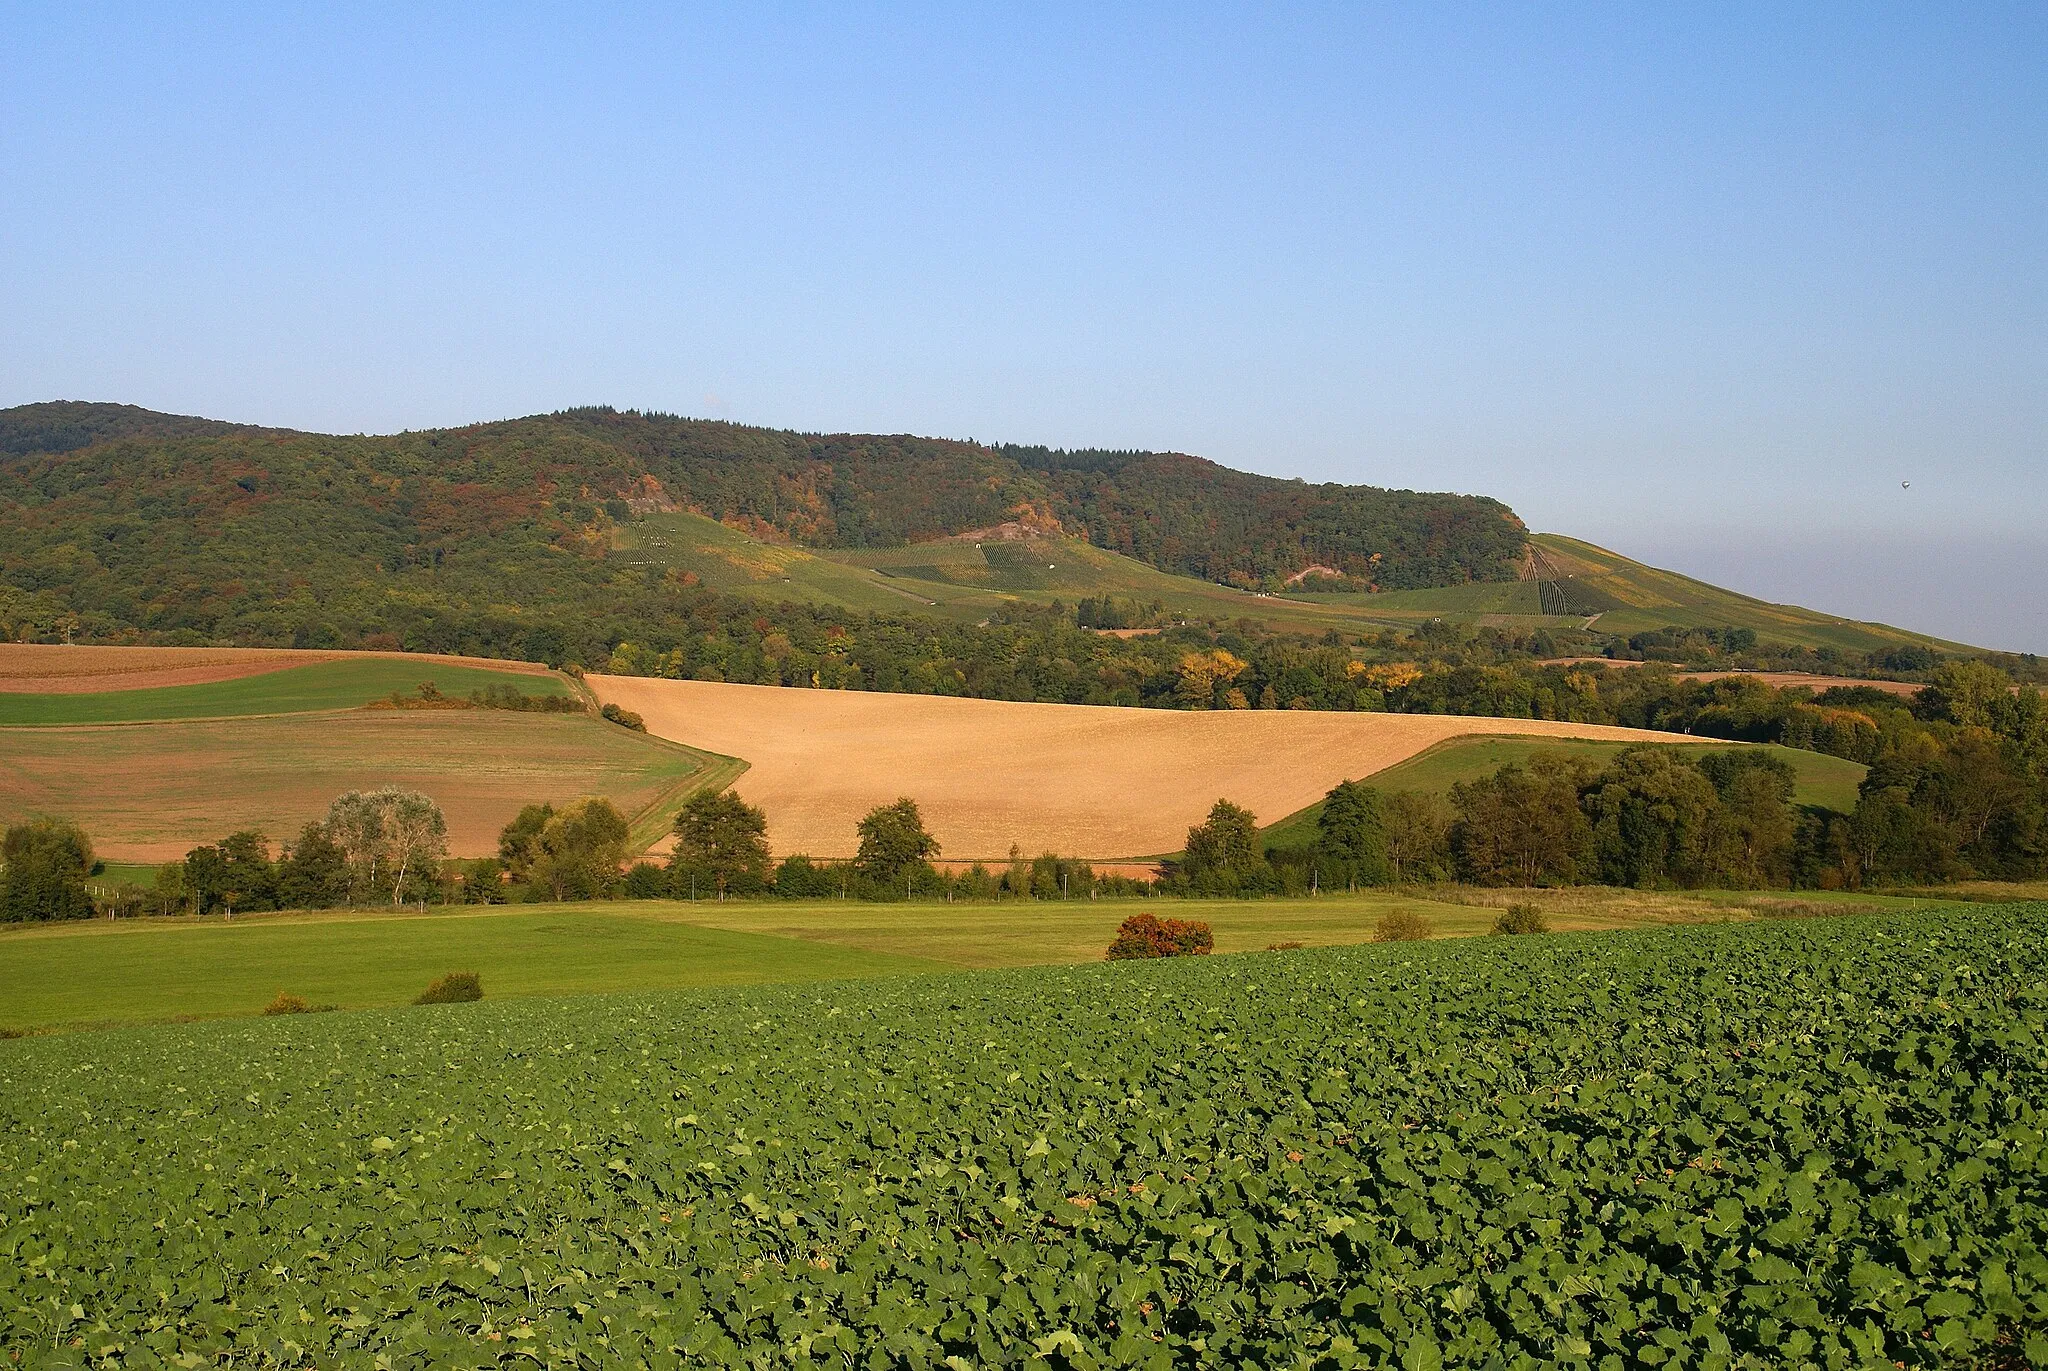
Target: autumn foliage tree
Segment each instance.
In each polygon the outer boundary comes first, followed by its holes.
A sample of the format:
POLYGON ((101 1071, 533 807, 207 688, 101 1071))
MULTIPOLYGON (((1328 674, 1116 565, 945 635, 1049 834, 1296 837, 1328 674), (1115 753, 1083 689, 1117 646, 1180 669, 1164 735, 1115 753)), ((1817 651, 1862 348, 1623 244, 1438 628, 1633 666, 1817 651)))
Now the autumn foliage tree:
POLYGON ((1140 913, 1124 920, 1106 954, 1108 960, 1144 959, 1192 955, 1208 955, 1214 951, 1214 938, 1209 924, 1200 921, 1160 918, 1149 913, 1140 913))

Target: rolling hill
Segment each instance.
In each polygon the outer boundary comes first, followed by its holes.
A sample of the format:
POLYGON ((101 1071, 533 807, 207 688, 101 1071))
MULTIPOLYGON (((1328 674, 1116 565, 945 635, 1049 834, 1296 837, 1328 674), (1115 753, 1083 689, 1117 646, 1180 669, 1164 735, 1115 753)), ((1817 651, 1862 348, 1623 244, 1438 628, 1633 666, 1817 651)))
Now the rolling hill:
POLYGON ((1874 652, 1935 639, 1737 595, 1555 534, 1529 535, 1505 505, 1475 497, 1304 483, 1242 473, 1182 454, 1059 451, 897 436, 801 434, 602 408, 374 438, 241 426, 114 405, 57 403, 0 410, 0 639, 407 650, 597 664, 622 641, 647 642, 700 609, 692 594, 721 594, 863 614, 980 624, 1006 607, 1113 597, 1198 623, 1248 620, 1274 631, 1320 635, 1452 623, 1633 633, 1673 627, 1750 628, 1763 643, 1874 652))

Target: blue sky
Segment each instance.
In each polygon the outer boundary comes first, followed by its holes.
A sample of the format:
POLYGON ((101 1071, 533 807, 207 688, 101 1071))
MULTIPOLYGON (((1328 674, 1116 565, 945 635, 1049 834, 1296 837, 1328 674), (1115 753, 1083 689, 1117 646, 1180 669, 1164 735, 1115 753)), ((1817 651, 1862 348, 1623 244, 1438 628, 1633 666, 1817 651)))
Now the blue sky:
POLYGON ((330 431, 390 431, 606 402, 801 429, 901 431, 1066 445, 1172 448, 1275 474, 1500 495, 1530 521, 1757 593, 2015 649, 2048 647, 2048 7, 2003 6, 858 7, 797 5, 588 13, 590 7, 31 7, 7 4, 0 30, 0 404, 77 397, 330 431))

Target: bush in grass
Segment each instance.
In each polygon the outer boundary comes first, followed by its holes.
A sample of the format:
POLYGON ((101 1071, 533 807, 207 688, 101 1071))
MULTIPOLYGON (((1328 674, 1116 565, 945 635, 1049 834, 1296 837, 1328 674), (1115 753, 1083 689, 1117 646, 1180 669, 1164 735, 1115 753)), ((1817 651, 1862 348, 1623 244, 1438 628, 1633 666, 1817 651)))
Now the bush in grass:
POLYGON ((482 997, 480 977, 477 972, 451 972, 434 981, 413 1003, 420 1005, 479 1001, 482 997))
POLYGON ((605 704, 601 710, 601 715, 605 720, 634 731, 646 732, 643 717, 638 713, 626 710, 615 704, 605 704))
POLYGON ((280 991, 273 1001, 266 1005, 262 1011, 263 1016, 277 1016, 308 1013, 313 1012, 312 1006, 302 997, 280 991))
POLYGON ((1510 904, 1497 919, 1491 930, 1493 935, 1520 935, 1548 933, 1549 927, 1540 909, 1532 904, 1510 904))
POLYGON ((1156 958, 1189 955, 1207 955, 1213 952, 1214 941, 1210 926, 1204 922, 1174 919, 1160 919, 1150 913, 1140 913, 1124 920, 1106 954, 1108 960, 1156 958))
POLYGON ((1276 952, 1300 950, 1305 946, 1301 941, 1285 941, 1269 944, 1266 950, 1270 952, 1276 952))
POLYGON ((1404 908, 1395 908, 1384 913, 1377 922, 1373 936, 1373 942, 1420 941, 1430 937, 1431 931, 1428 921, 1415 910, 1404 908))

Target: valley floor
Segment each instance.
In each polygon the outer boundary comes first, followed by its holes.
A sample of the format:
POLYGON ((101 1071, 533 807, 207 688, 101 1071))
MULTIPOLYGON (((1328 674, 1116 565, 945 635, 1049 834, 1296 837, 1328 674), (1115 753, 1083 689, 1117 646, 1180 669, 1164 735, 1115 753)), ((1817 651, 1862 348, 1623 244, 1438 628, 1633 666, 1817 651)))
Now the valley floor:
MULTIPOLYGON (((9 988, 0 1029, 26 1031, 253 1015, 281 992, 345 1009, 403 1006, 433 979, 451 970, 478 971, 489 999, 849 978, 1098 961, 1122 919, 1141 911, 1211 923, 1219 953, 1259 952, 1276 944, 1335 945, 1369 942, 1381 917, 1394 909, 1420 913, 1436 938, 1484 935, 1507 902, 1535 902, 1558 933, 1931 907, 1957 910, 2001 892, 1986 887, 1959 901, 1934 891, 1898 896, 1754 892, 1647 892, 1601 889, 1518 891, 1450 887, 1285 899, 873 904, 799 901, 638 901, 429 909, 426 913, 360 910, 43 925, 0 930, 0 984, 9 988)), ((2039 897, 2048 891, 2005 886, 2004 899, 2039 897)))

